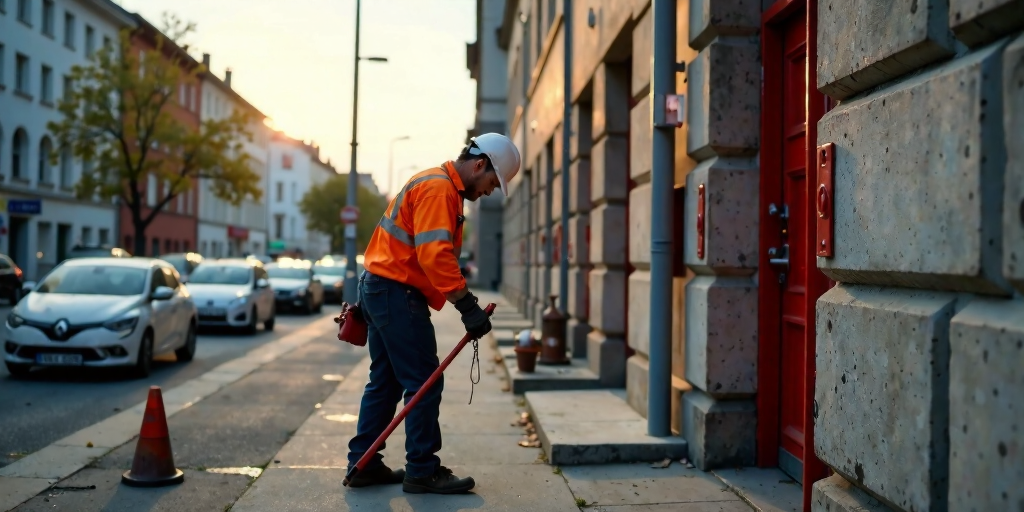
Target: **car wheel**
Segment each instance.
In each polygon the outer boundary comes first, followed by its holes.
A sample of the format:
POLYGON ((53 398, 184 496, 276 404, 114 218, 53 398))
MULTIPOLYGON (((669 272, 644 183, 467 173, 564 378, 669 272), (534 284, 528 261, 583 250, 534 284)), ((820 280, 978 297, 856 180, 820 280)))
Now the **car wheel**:
POLYGON ((132 370, 134 378, 144 378, 149 376, 152 368, 153 350, 153 337, 152 333, 147 331, 140 341, 137 360, 132 370))
POLYGON ((253 307, 252 311, 251 311, 249 324, 245 327, 245 333, 251 335, 256 333, 257 327, 257 318, 258 312, 256 307, 253 307))
POLYGON ((273 308, 269 319, 264 322, 264 327, 266 331, 273 331, 275 326, 276 318, 276 308, 273 308))
POLYGON ((190 323, 188 331, 185 345, 176 350, 175 354, 178 362, 188 362, 192 360, 195 354, 197 337, 195 323, 190 323))
POLYGON ((14 377, 23 377, 28 375, 32 367, 30 364, 26 364, 6 362, 6 367, 10 375, 14 377))

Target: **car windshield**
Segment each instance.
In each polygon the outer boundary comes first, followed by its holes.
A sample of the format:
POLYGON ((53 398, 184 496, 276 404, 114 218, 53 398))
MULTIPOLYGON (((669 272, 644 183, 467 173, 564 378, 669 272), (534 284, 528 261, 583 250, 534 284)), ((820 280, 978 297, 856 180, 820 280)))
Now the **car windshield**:
POLYGON ((112 257, 112 253, 111 249, 99 248, 74 248, 69 251, 68 256, 70 258, 99 257, 112 257))
POLYGON ((165 256, 160 258, 175 267, 179 274, 184 275, 188 274, 187 269, 188 267, 186 258, 183 256, 165 256))
POLYGON ((249 267, 216 265, 200 264, 189 276, 188 285, 201 284, 244 285, 250 283, 251 271, 249 267))
POLYGON ((39 293, 76 294, 97 295, 129 296, 144 294, 148 269, 102 265, 64 265, 53 270, 34 292, 39 293))
POLYGON ((343 266, 318 266, 320 265, 314 267, 314 273, 318 275, 331 276, 344 276, 346 268, 343 266))
POLYGON ((283 267, 268 267, 266 270, 270 278, 297 279, 309 279, 310 275, 310 270, 305 268, 283 267))

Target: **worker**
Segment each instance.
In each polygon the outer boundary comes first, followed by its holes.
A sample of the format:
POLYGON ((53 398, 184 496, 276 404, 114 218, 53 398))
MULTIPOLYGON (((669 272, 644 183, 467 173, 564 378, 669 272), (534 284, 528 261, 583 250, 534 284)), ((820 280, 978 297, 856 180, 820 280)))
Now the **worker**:
MULTIPOLYGON (((414 175, 390 203, 375 230, 364 254, 364 271, 359 279, 358 300, 368 327, 367 344, 371 360, 369 380, 362 397, 355 436, 350 440, 348 459, 351 469, 394 418, 398 402, 404 395, 406 404, 439 366, 436 340, 429 309, 440 311, 447 300, 459 311, 466 331, 477 340, 492 330, 489 318, 467 286, 459 265, 464 218, 463 204, 491 194, 498 187, 507 197, 508 185, 520 168, 520 155, 513 142, 501 134, 487 133, 473 138, 456 159, 414 175)), ((459 478, 440 463, 441 434, 438 419, 443 383, 443 374, 406 417, 406 469, 391 470, 382 462, 383 443, 371 462, 354 477, 349 487, 402 483, 404 492, 450 494, 469 492, 476 484, 471 477, 459 478)))

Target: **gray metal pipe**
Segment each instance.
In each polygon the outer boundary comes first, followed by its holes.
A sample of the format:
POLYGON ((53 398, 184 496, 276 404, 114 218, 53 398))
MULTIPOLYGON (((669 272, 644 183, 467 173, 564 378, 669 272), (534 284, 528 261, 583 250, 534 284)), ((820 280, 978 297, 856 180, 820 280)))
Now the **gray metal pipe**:
POLYGON ((572 132, 572 85, 571 79, 572 75, 572 0, 563 0, 564 58, 564 76, 563 93, 564 97, 562 129, 562 156, 561 227, 560 251, 561 255, 559 293, 562 314, 567 315, 569 283, 568 279, 569 265, 568 243, 569 239, 570 164, 571 160, 570 144, 572 132))
MULTIPOLYGON (((360 52, 360 0, 356 0, 355 47, 353 105, 351 153, 350 169, 348 179, 346 206, 357 206, 357 194, 358 182, 357 159, 358 96, 360 52)), ((356 267, 357 250, 355 233, 350 236, 346 231, 345 235, 346 273, 343 286, 343 293, 344 301, 354 305, 357 300, 357 284, 356 267)))
MULTIPOLYGON (((674 176, 675 126, 656 126, 652 124, 652 212, 651 219, 650 334, 648 401, 648 435, 665 438, 671 434, 671 372, 672 282, 672 223, 674 176)), ((663 108, 666 95, 675 93, 676 0, 653 0, 653 51, 651 100, 656 109, 663 108)))

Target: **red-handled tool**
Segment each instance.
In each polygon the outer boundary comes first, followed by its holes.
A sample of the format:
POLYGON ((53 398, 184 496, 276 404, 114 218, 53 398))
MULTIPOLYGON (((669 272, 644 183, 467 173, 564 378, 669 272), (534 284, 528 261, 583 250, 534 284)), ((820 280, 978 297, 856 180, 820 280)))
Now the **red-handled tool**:
MULTIPOLYGON (((472 339, 471 335, 467 333, 447 357, 441 362, 439 366, 409 401, 364 454, 348 472, 343 481, 343 485, 347 486, 354 477, 366 466, 389 436, 404 419, 413 407, 420 401, 422 397, 435 383, 444 371, 461 351, 472 339)), ((490 317, 497 305, 491 302, 483 311, 490 317)))

